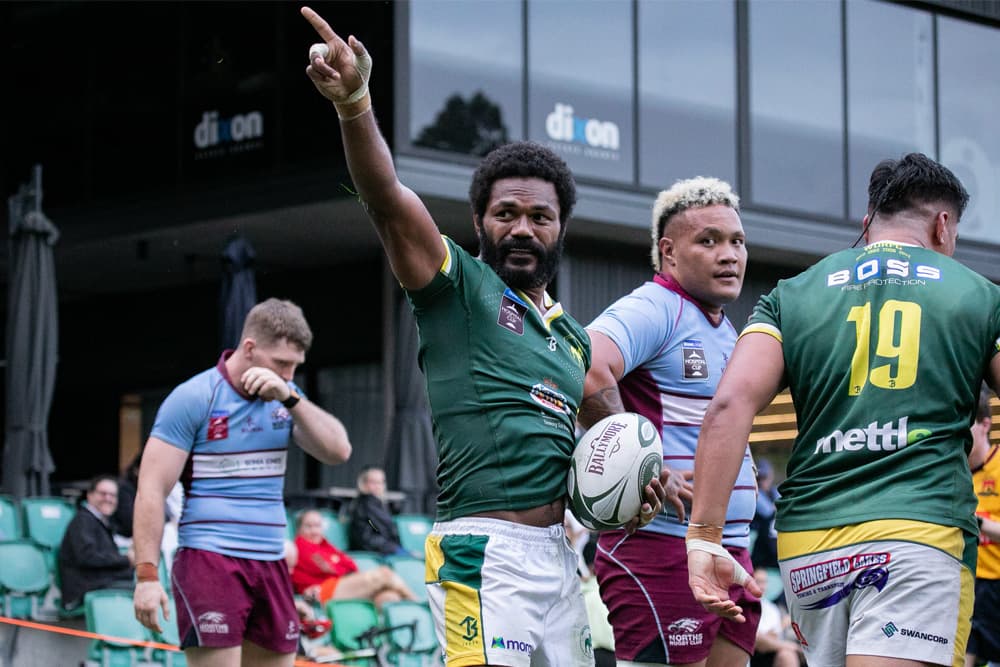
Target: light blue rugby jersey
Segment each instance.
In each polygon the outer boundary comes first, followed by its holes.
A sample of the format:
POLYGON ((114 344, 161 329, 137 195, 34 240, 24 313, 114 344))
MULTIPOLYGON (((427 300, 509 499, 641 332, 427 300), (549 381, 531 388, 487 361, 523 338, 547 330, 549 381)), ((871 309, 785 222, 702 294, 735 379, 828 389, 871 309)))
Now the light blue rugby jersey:
POLYGON ((292 419, 288 410, 278 402, 246 398, 230 381, 224 363, 232 351, 226 351, 215 367, 196 375, 174 389, 159 409, 151 435, 190 453, 181 477, 185 492, 184 505, 179 524, 179 546, 210 551, 230 556, 259 560, 277 560, 283 557, 286 519, 283 502, 283 489, 287 450, 292 435, 292 419))
MULTIPOLYGON (((666 466, 681 471, 692 469, 697 441, 704 415, 737 339, 737 332, 725 316, 717 326, 673 278, 658 276, 612 304, 586 328, 607 335, 618 347, 624 359, 624 374, 618 386, 626 411, 640 413, 660 428, 666 466)), ((748 446, 728 507, 723 543, 728 546, 749 548, 749 526, 756 508, 756 485, 748 446)), ((687 527, 680 523, 670 504, 644 529, 683 538, 687 527)))

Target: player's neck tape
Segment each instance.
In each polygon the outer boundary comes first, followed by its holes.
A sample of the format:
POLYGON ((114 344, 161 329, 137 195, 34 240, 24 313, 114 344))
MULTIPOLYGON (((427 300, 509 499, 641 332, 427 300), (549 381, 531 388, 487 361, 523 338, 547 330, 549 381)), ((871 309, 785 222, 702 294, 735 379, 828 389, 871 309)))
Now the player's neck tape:
POLYGON ((695 538, 686 540, 686 548, 688 553, 695 550, 706 552, 714 556, 718 556, 727 559, 732 563, 734 570, 733 577, 736 584, 743 586, 750 580, 750 575, 745 569, 725 548, 718 544, 704 540, 695 538))

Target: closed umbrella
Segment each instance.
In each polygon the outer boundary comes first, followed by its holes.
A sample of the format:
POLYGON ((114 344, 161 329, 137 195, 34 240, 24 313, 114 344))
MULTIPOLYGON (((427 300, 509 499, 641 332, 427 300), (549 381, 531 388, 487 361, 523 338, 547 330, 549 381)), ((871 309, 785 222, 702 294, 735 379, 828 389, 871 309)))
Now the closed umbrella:
POLYGON ((50 494, 49 475, 55 468, 49 449, 47 426, 56 376, 58 337, 57 295, 53 248, 59 237, 57 227, 41 212, 41 167, 36 165, 32 187, 22 186, 20 193, 9 198, 10 224, 10 264, 6 351, 6 418, 2 481, 5 491, 17 497, 50 494))
POLYGON ((417 328, 409 304, 404 300, 400 300, 397 310, 396 348, 394 358, 394 387, 395 399, 394 414, 388 441, 388 454, 387 477, 394 486, 406 494, 402 509, 407 512, 431 515, 435 513, 437 493, 436 472, 438 460, 424 378, 417 361, 419 344, 417 328))
POLYGON ((234 349, 238 346, 245 318, 250 309, 256 304, 257 297, 255 279, 255 266, 256 253, 249 241, 241 235, 234 235, 228 241, 221 254, 223 274, 219 300, 221 343, 223 349, 234 349))

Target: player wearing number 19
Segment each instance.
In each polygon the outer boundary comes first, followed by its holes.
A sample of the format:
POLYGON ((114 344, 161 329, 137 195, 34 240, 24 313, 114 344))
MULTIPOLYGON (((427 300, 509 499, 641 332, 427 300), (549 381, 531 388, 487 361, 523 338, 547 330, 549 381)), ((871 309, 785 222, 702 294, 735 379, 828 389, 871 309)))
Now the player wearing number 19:
POLYGON ((810 666, 961 665, 971 616, 976 552, 975 502, 966 458, 981 379, 996 387, 1000 371, 1000 288, 952 259, 968 194, 951 171, 921 154, 881 162, 872 173, 864 229, 865 247, 837 252, 779 286, 760 300, 740 338, 706 416, 696 450, 695 471, 710 470, 717 484, 696 485, 688 538, 689 581, 696 598, 707 608, 726 617, 739 617, 740 609, 728 596, 733 564, 704 542, 719 542, 729 489, 737 474, 753 418, 786 383, 794 399, 799 429, 777 506, 778 554, 790 613, 810 666))

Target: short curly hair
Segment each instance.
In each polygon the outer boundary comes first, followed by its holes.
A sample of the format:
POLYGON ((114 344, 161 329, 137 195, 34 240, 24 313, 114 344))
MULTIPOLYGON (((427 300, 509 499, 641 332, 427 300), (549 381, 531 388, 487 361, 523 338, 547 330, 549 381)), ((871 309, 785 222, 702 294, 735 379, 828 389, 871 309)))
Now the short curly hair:
POLYGON ((576 201, 576 190, 574 178, 565 161, 554 152, 539 143, 528 141, 518 141, 500 146, 486 155, 474 173, 469 190, 469 199, 475 219, 482 220, 488 204, 494 182, 506 178, 538 178, 553 184, 558 198, 560 210, 561 235, 565 233, 566 225, 576 201))
POLYGON ((699 176, 690 179, 678 180, 668 189, 660 192, 655 201, 652 210, 651 233, 652 241, 651 254, 652 266, 658 273, 661 269, 659 241, 662 237, 667 224, 672 217, 686 210, 720 204, 730 207, 738 213, 740 199, 728 183, 716 178, 699 176))

